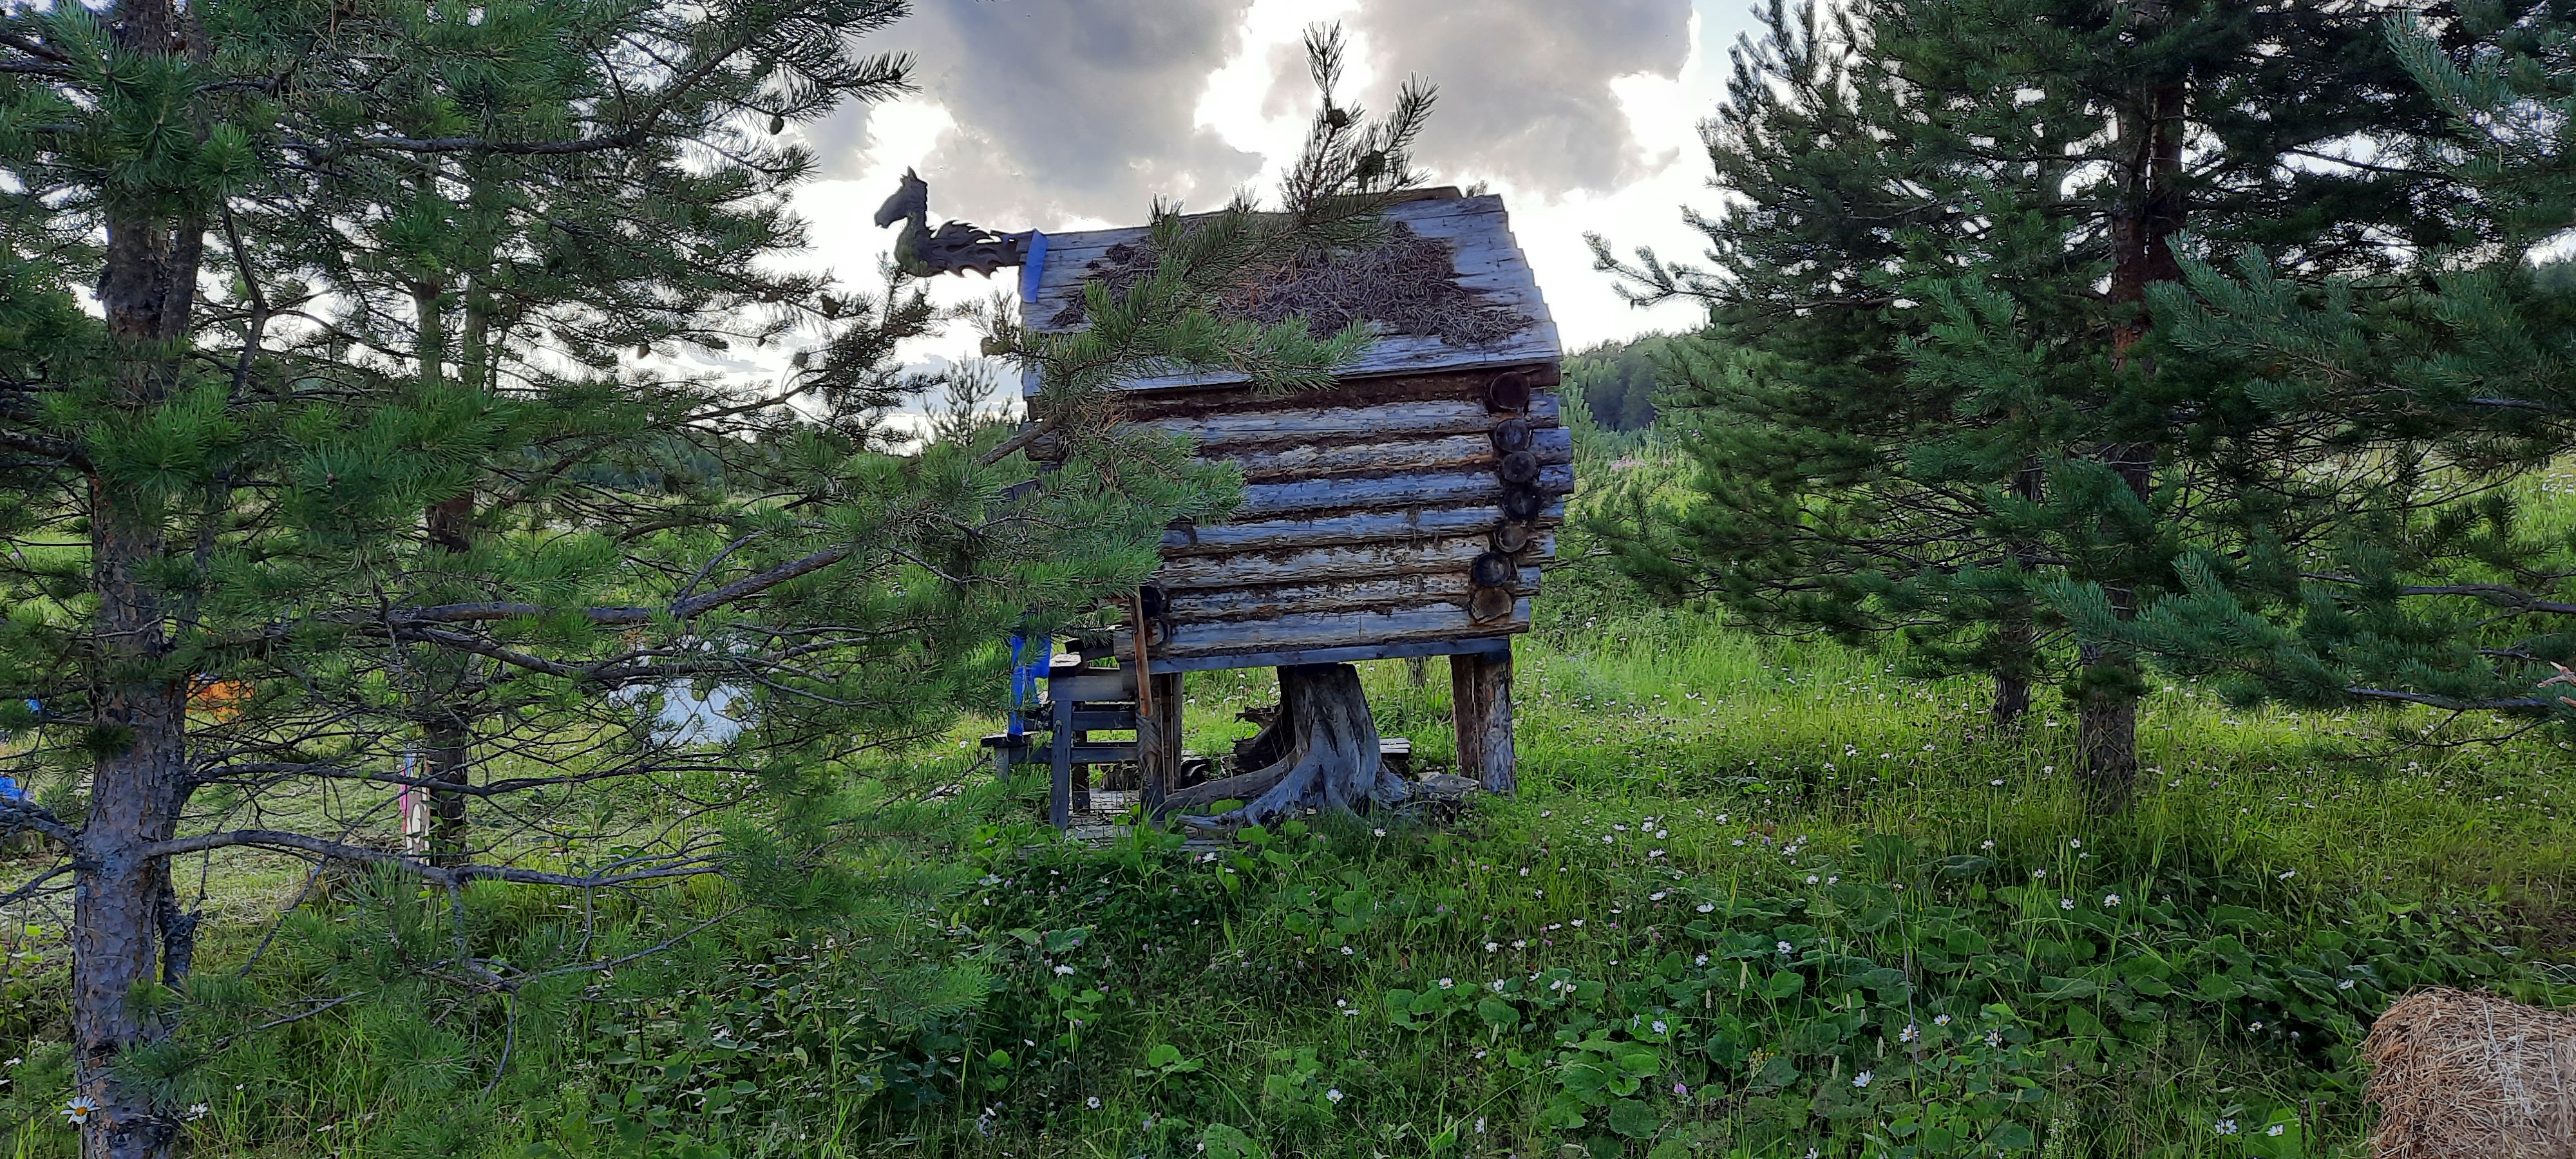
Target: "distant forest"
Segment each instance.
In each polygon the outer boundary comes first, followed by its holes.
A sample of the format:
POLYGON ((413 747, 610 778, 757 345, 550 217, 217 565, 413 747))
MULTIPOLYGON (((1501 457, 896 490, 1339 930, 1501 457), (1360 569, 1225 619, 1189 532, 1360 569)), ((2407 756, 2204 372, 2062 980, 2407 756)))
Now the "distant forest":
POLYGON ((1596 423, 1604 429, 1623 431, 1642 430, 1652 425, 1659 360, 1673 340, 1669 335, 1651 334, 1625 341, 1599 344, 1575 354, 1563 364, 1569 392, 1583 399, 1596 423))

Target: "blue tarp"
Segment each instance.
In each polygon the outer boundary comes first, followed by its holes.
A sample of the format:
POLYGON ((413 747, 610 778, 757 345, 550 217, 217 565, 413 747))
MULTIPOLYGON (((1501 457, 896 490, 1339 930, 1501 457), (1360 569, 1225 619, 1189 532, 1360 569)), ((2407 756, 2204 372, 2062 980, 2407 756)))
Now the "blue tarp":
MULTIPOLYGON (((0 799, 23 800, 27 797, 26 791, 10 777, 0 773, 0 799)), ((30 698, 25 703, 30 712, 41 712, 41 705, 36 699, 30 698)), ((0 730, 0 737, 8 736, 6 730, 0 730)))
POLYGON ((1012 662, 1012 711, 1010 715, 1008 734, 1015 737, 1023 734, 1020 710, 1036 702, 1038 682, 1046 673, 1051 660, 1052 636, 1041 636, 1033 640, 1016 632, 1009 640, 1012 662))

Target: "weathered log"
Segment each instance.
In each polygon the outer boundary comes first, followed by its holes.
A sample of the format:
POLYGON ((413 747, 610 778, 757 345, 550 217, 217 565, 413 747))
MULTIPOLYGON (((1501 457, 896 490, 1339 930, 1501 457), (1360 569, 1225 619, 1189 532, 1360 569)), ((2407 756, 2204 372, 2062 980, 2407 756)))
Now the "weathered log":
MULTIPOLYGON (((1464 535, 1411 542, 1395 540, 1318 548, 1313 550, 1189 556, 1168 560, 1154 575, 1155 582, 1177 603, 1188 589, 1359 579, 1394 575, 1466 572, 1478 557, 1492 551, 1487 527, 1464 535)), ((1530 548, 1541 558, 1552 554, 1553 534, 1541 533, 1530 548)))
MULTIPOLYGON (((1182 625, 1224 620, 1354 611, 1467 599, 1472 593, 1471 579, 1465 571, 1446 572, 1341 581, 1263 585, 1255 587, 1198 590, 1176 593, 1169 620, 1173 630, 1182 625)), ((1504 580, 1513 596, 1537 595, 1542 579, 1542 570, 1535 565, 1514 567, 1504 580)))
POLYGON ((1570 465, 1543 466, 1533 487, 1509 488, 1489 470, 1465 470, 1349 480, 1332 479, 1249 485, 1233 517, 1246 520, 1268 518, 1296 512, 1463 506, 1473 503, 1500 504, 1509 489, 1533 496, 1537 503, 1515 518, 1531 518, 1553 497, 1572 493, 1575 481, 1570 465))
POLYGON ((1525 630, 1530 620, 1530 599, 1516 598, 1508 617, 1491 622, 1476 621, 1463 603, 1449 601, 1363 612, 1285 615, 1276 619, 1175 624, 1170 642, 1156 650, 1157 662, 1193 657, 1274 652, 1335 646, 1361 640, 1380 646, 1416 641, 1460 639, 1499 635, 1525 630))
MULTIPOLYGON (((1201 457, 1233 462, 1250 483, 1391 471, 1420 472, 1470 469, 1497 461, 1494 438, 1489 434, 1464 434, 1435 437, 1335 444, 1299 444, 1217 454, 1201 451, 1201 457)), ((1522 445, 1500 456, 1504 461, 1527 460, 1518 478, 1506 473, 1506 481, 1527 482, 1535 479, 1538 466, 1572 463, 1572 431, 1559 427, 1536 433, 1522 432, 1522 445)))
MULTIPOLYGON (((1209 414, 1185 414, 1135 419, 1137 426, 1191 438, 1202 455, 1223 455, 1242 449, 1287 443, 1344 441, 1360 439, 1432 438, 1481 433, 1494 426, 1494 419, 1479 402, 1464 397, 1378 402, 1356 398, 1347 406, 1311 406, 1276 410, 1230 410, 1209 414)), ((1534 428, 1557 428, 1561 415, 1561 400, 1555 394, 1536 397, 1525 421, 1534 428)), ((1464 387, 1453 387, 1458 396, 1468 393, 1464 387)))
POLYGON ((1242 807, 1213 817, 1183 819, 1200 826, 1263 824, 1306 807, 1351 812, 1403 801, 1411 794, 1406 782, 1385 770, 1379 740, 1356 668, 1346 664, 1291 666, 1277 670, 1282 694, 1277 728, 1289 738, 1289 753, 1267 766, 1167 795, 1163 803, 1166 812, 1195 808, 1230 799, 1246 801, 1242 807))
MULTIPOLYGON (((1387 541, 1413 541, 1475 534, 1493 529, 1500 517, 1494 504, 1472 506, 1420 508, 1214 525, 1178 525, 1165 532, 1161 546, 1165 559, 1236 552, 1296 550, 1387 541)), ((1527 531, 1562 521, 1564 501, 1553 498, 1541 515, 1524 526, 1521 544, 1527 545, 1527 531)), ((1521 546, 1501 550, 1519 552, 1521 546)))

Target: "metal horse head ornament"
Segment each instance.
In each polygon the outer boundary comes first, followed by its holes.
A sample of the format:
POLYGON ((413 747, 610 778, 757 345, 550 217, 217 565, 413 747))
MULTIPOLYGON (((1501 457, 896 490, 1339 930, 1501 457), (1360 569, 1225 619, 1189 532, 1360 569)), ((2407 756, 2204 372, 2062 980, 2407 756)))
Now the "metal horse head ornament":
POLYGON ((901 178, 897 191, 885 201, 876 214, 874 221, 877 227, 884 228, 898 221, 910 220, 917 227, 925 228, 928 204, 928 186, 914 171, 908 168, 901 178))
POLYGON ((928 184, 909 168, 901 179, 898 190, 883 203, 874 219, 880 229, 900 221, 906 223, 896 242, 894 255, 897 267, 916 277, 975 270, 989 277, 997 268, 1024 264, 1033 232, 999 233, 964 223, 947 221, 934 231, 928 227, 928 184))

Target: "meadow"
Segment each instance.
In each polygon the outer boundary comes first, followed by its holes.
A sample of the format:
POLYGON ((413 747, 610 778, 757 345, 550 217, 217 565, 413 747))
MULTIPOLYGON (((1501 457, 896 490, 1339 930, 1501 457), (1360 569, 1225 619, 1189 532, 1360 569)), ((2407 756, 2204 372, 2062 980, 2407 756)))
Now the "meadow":
MULTIPOLYGON (((2376 1009, 2418 984, 2478 985, 2548 1003, 2576 998, 2576 830, 2564 813, 2564 743, 2535 733, 2501 744, 2424 745, 2480 722, 2234 709, 2182 684, 2156 693, 2141 730, 2150 775, 2128 816, 2089 818, 2064 789, 2072 719, 2043 705, 2016 735, 1990 735, 1980 686, 1902 678, 1896 658, 1752 637, 1697 609, 1648 610, 1578 564, 1519 659, 1522 795, 1451 815, 1295 822, 1219 846, 1139 829, 1106 847, 1060 843, 1038 821, 1037 785, 997 786, 944 747, 875 771, 871 784, 964 786, 929 802, 883 800, 871 874, 893 901, 854 920, 740 909, 734 892, 702 883, 646 906, 479 889, 466 933, 479 952, 527 965, 637 949, 616 971, 552 977, 504 999, 461 999, 420 976, 451 935, 435 899, 360 873, 329 879, 272 939, 261 922, 232 920, 205 950, 191 1005, 286 1023, 188 1046, 164 1080, 203 1154, 282 1156, 1549 1156, 2317 1156, 2357 1154, 2368 1125, 2352 1050, 2376 1009), (365 1000, 277 1015, 281 995, 354 993, 365 1000)), ((11 1159, 70 1154, 59 940, 18 929, 9 947, 0 1114, 11 1159)), ((1449 755, 1445 674, 1391 660, 1366 672, 1381 727, 1436 767, 1449 755)), ((1192 676, 1189 748, 1216 752, 1253 729, 1233 715, 1272 694, 1259 672, 1192 676)), ((218 892, 233 915, 275 912, 305 881, 292 864, 232 866, 218 892)))

